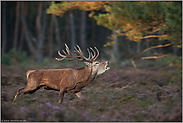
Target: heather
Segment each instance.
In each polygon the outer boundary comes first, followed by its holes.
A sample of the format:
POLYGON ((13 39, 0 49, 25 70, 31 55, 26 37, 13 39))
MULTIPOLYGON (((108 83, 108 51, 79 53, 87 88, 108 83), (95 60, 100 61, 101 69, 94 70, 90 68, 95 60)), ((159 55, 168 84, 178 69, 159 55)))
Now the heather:
POLYGON ((74 62, 69 63, 67 62, 53 62, 49 61, 43 64, 35 64, 34 62, 28 61, 29 65, 17 63, 15 65, 7 66, 2 64, 1 69, 1 120, 17 120, 30 122, 39 121, 49 122, 68 121, 84 121, 103 122, 116 121, 125 122, 129 121, 133 122, 144 121, 148 122, 163 121, 182 121, 182 76, 179 69, 175 66, 164 68, 165 64, 161 59, 153 61, 148 60, 140 61, 135 61, 137 68, 134 68, 130 61, 124 66, 118 66, 111 64, 111 69, 98 77, 89 86, 85 87, 82 91, 86 98, 86 100, 81 100, 73 94, 65 94, 62 105, 58 103, 58 92, 53 90, 48 90, 40 89, 32 94, 21 95, 13 104, 12 101, 18 89, 26 86, 26 76, 25 74, 28 69, 56 68, 73 67, 82 67, 84 64, 77 64, 74 62))

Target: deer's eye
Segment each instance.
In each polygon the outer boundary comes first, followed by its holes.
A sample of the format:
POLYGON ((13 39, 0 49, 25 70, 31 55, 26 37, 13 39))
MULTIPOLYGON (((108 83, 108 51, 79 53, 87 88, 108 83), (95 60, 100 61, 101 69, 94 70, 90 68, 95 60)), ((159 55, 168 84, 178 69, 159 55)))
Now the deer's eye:
POLYGON ((99 64, 97 61, 96 64, 99 64))

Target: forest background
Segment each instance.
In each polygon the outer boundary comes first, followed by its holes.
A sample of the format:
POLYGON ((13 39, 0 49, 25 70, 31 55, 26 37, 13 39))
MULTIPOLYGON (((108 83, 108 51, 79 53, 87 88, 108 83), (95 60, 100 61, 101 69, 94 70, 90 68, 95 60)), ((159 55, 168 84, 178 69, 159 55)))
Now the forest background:
POLYGON ((145 56, 157 56, 152 58, 164 57, 169 54, 181 56, 182 42, 182 10, 181 2, 114 2, 110 1, 106 2, 84 2, 82 1, 70 2, 66 1, 62 2, 2 2, 2 40, 1 44, 2 50, 2 62, 7 64, 11 61, 12 55, 8 57, 6 54, 13 50, 26 59, 26 56, 32 58, 39 63, 43 62, 44 58, 52 59, 57 56, 57 51, 64 49, 64 44, 67 43, 72 51, 77 43, 86 55, 86 48, 91 46, 92 47, 96 46, 101 51, 100 56, 101 58, 110 60, 110 61, 119 63, 127 59, 140 59, 145 56))
POLYGON ((24 2, 20 1, 2 1, 1 4, 1 64, 1 114, 2 120, 49 121, 182 121, 182 24, 182 1, 175 2, 171 1, 140 1, 136 2, 128 1, 73 1, 58 1, 54 2, 44 1, 28 1, 24 2), (16 92, 20 87, 25 87, 26 83, 26 71, 32 69, 55 69, 69 67, 76 68, 85 66, 83 64, 64 60, 59 62, 54 59, 59 57, 58 52, 65 49, 64 44, 67 44, 73 53, 74 46, 79 45, 87 58, 88 54, 86 49, 90 47, 97 47, 100 52, 99 60, 109 60, 111 69, 97 78, 93 84, 83 89, 83 93, 88 97, 86 102, 81 101, 70 94, 66 94, 62 105, 58 104, 58 93, 54 91, 39 90, 34 94, 20 96, 15 103, 11 103, 16 92))

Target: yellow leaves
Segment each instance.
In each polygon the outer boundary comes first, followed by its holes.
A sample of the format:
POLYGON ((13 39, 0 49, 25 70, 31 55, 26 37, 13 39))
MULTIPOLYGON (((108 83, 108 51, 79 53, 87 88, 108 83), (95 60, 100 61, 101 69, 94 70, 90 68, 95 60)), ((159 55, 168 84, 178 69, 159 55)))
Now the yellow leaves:
POLYGON ((117 34, 121 33, 121 29, 117 29, 116 32, 117 34))
POLYGON ((118 10, 121 11, 121 8, 117 7, 118 10))
POLYGON ((109 3, 109 1, 105 2, 107 1, 77 1, 75 2, 71 2, 73 3, 78 7, 76 8, 80 8, 79 9, 87 11, 98 10, 102 9, 105 4, 109 3))
POLYGON ((108 43, 104 44, 104 47, 110 46, 114 44, 116 42, 113 41, 111 42, 106 42, 108 43))
MULTIPOLYGON (((64 1, 61 3, 57 4, 56 5, 53 1, 52 4, 49 8, 47 12, 49 14, 54 14, 62 16, 66 11, 70 11, 73 10, 78 9, 86 11, 90 11, 104 9, 104 5, 109 4, 110 6, 111 2, 112 1, 64 1)), ((89 16, 90 17, 92 17, 94 13, 95 12, 91 12, 89 16)))
POLYGON ((48 14, 54 14, 58 16, 62 16, 65 12, 65 6, 64 5, 68 4, 65 2, 62 4, 55 4, 53 1, 52 4, 47 11, 48 14))
POLYGON ((94 13, 94 11, 91 11, 88 16, 91 17, 93 17, 94 13))
POLYGON ((182 44, 180 45, 176 45, 177 48, 182 48, 182 44))
POLYGON ((133 29, 133 26, 129 23, 127 23, 125 27, 127 30, 132 29, 133 29))

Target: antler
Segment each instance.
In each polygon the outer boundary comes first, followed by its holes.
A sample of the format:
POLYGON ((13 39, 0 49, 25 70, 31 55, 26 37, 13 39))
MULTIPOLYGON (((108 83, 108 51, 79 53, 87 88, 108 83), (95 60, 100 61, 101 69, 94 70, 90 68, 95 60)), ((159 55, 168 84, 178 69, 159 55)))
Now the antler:
POLYGON ((63 60, 67 58, 72 58, 67 60, 70 60, 68 61, 74 60, 86 62, 90 62, 90 63, 97 59, 98 55, 99 57, 99 52, 97 48, 95 47, 93 48, 95 48, 97 52, 97 57, 95 52, 91 47, 89 48, 93 51, 91 52, 90 52, 88 48, 87 49, 89 55, 88 58, 85 57, 82 52, 80 47, 77 45, 77 49, 76 47, 74 47, 75 51, 73 52, 77 52, 76 53, 80 55, 78 56, 74 56, 69 49, 69 48, 65 43, 66 48, 66 52, 63 50, 62 50, 65 55, 62 55, 59 50, 58 53, 61 57, 64 57, 60 59, 58 58, 54 58, 59 61, 63 60), (95 54, 93 56, 92 52, 95 54), (92 58, 89 57, 92 56, 92 58))

